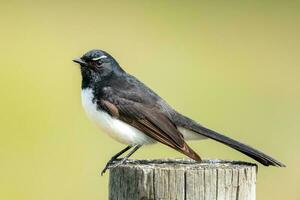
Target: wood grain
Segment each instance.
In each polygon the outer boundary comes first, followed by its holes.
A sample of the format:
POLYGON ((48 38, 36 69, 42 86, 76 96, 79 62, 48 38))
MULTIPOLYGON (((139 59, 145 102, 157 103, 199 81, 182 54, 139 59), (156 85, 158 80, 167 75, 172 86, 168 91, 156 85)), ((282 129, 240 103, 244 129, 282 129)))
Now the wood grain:
POLYGON ((231 161, 211 160, 206 160, 201 163, 197 163, 191 160, 175 159, 169 160, 130 160, 126 163, 110 170, 109 183, 109 199, 112 200, 255 200, 256 196, 256 178, 257 166, 251 163, 231 161))

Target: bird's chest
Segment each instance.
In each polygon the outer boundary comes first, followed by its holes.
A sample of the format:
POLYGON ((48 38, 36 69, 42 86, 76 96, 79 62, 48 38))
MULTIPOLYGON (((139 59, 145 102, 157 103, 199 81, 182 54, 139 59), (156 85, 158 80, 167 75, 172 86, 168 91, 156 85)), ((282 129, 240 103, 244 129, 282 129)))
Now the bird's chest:
POLYGON ((96 102, 93 102, 94 96, 92 89, 83 89, 81 93, 81 98, 83 107, 89 118, 100 128, 106 133, 114 139, 124 144, 142 144, 151 143, 154 141, 146 135, 130 125, 122 121, 111 116, 106 112, 102 110, 97 108, 96 102))

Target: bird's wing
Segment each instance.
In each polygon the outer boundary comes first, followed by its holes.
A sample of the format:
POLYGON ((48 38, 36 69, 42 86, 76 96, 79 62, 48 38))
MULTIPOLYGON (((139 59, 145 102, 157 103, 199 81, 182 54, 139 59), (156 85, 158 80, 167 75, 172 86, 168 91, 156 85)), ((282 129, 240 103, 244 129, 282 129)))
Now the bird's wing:
POLYGON ((155 107, 151 107, 147 105, 137 102, 114 96, 114 102, 107 100, 102 99, 101 102, 102 107, 111 115, 116 118, 123 121, 139 130, 155 140, 164 144, 182 153, 195 160, 200 161, 201 159, 185 142, 182 134, 178 131, 176 127, 165 114, 155 107))

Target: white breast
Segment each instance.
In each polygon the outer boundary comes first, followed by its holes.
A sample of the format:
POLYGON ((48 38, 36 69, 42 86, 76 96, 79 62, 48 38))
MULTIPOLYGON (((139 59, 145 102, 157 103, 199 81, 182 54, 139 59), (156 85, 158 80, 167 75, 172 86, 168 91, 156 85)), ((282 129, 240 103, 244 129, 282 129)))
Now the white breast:
POLYGON ((103 111, 97 109, 97 106, 95 102, 94 104, 92 100, 93 98, 93 94, 92 89, 84 89, 81 93, 82 104, 89 118, 100 128, 106 133, 113 138, 118 141, 124 144, 130 145, 139 144, 144 144, 151 143, 155 142, 155 141, 137 129, 127 124, 122 121, 112 117, 107 113, 103 111))

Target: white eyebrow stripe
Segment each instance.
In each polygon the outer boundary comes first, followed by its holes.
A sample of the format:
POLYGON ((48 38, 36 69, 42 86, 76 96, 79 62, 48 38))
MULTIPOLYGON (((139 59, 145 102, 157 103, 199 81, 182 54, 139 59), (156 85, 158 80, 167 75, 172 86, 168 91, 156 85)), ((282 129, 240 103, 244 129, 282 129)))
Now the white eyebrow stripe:
POLYGON ((103 55, 102 56, 91 59, 94 61, 96 61, 103 58, 107 58, 107 56, 103 55))

